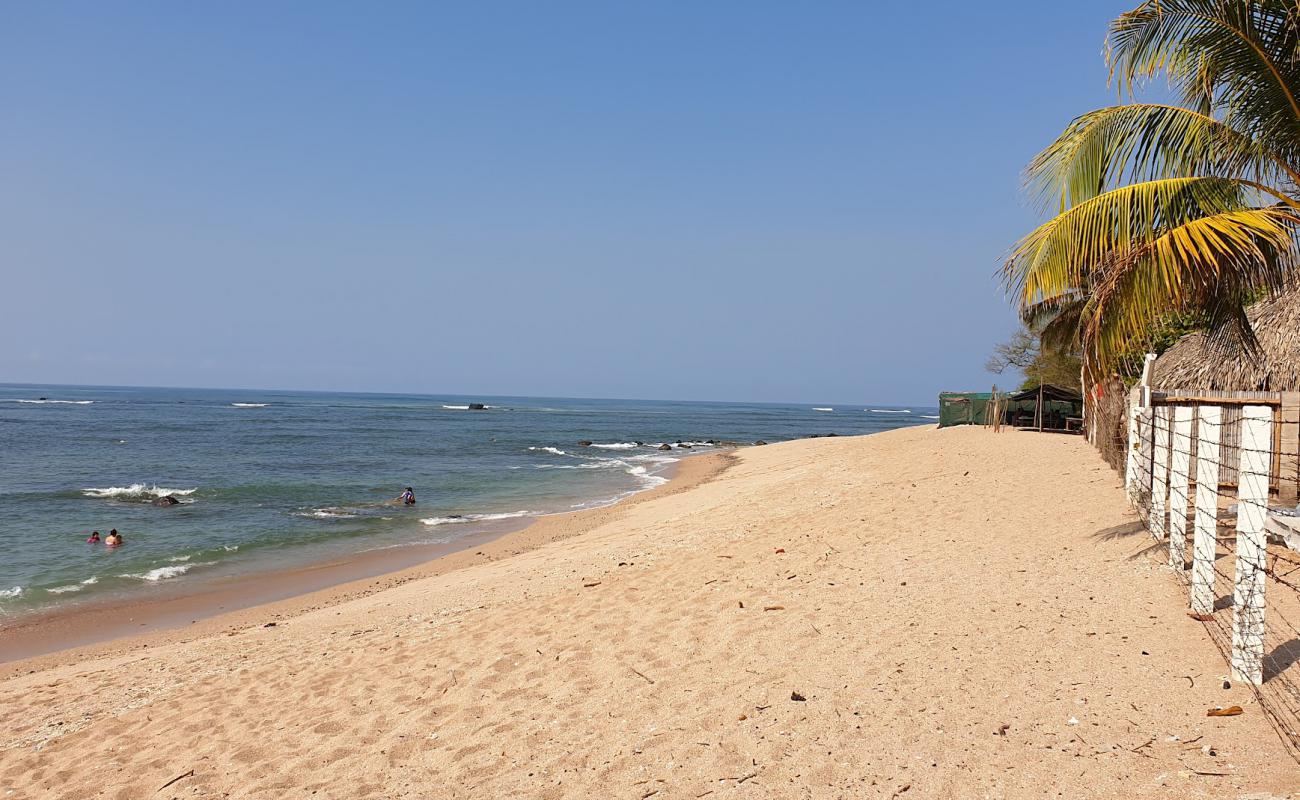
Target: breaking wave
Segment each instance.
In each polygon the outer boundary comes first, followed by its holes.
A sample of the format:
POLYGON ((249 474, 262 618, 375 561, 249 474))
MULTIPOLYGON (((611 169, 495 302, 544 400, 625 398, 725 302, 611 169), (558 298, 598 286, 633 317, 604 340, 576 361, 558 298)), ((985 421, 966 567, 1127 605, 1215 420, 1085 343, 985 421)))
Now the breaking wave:
POLYGON ((181 576, 196 566, 209 565, 216 562, 198 562, 196 563, 188 563, 176 564, 156 568, 143 573, 132 573, 119 575, 119 577, 137 579, 149 582, 156 582, 181 576))
POLYGON ((530 451, 545 452, 557 455, 562 456, 569 455, 564 451, 557 448, 548 446, 540 447, 531 446, 528 448, 530 451))
POLYGON ((6 590, 0 590, 0 599, 8 599, 20 597, 23 594, 24 590, 22 586, 14 586, 13 588, 6 590))
POLYGON ((514 512, 482 514, 457 515, 441 517, 424 518, 420 520, 426 526, 500 520, 523 517, 531 514, 532 512, 525 510, 514 512))
POLYGON ((269 403, 248 403, 234 402, 230 406, 237 408, 264 408, 269 406, 269 403))
POLYGON ((871 413, 907 414, 912 413, 910 409, 897 410, 897 409, 874 409, 867 409, 871 413))
POLYGON ((92 585, 98 582, 98 578, 93 576, 79 583, 49 588, 44 591, 50 594, 60 594, 80 591, 89 585, 92 585))
POLYGON ((94 400, 61 400, 39 399, 4 399, 3 402, 12 402, 28 404, 60 404, 83 405, 93 404, 94 400))
POLYGON ((99 499, 122 499, 133 500, 154 499, 166 496, 176 496, 184 503, 193 501, 187 497, 197 491, 197 487, 188 489, 175 489, 139 483, 125 487, 87 488, 82 490, 83 496, 99 499))
POLYGON ((833 412, 835 408, 829 407, 815 407, 811 410, 819 412, 833 412))

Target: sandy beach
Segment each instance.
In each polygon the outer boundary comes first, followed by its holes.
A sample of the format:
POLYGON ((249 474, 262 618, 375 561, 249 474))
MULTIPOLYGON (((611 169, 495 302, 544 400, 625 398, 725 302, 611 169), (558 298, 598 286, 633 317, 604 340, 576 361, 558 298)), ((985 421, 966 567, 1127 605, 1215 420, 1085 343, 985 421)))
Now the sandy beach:
POLYGON ((1080 437, 926 427, 860 437, 805 440, 686 460, 674 482, 615 507, 557 517, 416 568, 168 629, 3 665, 0 699, 0 796, 7 798, 359 798, 722 798, 1268 797, 1300 789, 1300 769, 1243 687, 1221 688, 1227 667, 1202 625, 1186 617, 1180 585, 1149 554, 1117 477, 1080 437), (1206 709, 1237 704, 1242 716, 1207 719, 1206 709))

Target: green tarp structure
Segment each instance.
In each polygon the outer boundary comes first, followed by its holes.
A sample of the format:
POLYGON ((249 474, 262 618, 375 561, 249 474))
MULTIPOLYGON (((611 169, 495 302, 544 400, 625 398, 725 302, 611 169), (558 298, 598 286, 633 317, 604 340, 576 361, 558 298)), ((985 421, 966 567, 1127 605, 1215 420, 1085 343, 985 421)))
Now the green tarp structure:
POLYGON ((988 392, 979 393, 973 392, 940 392, 939 397, 939 428, 967 424, 984 425, 986 421, 986 412, 993 396, 988 392))

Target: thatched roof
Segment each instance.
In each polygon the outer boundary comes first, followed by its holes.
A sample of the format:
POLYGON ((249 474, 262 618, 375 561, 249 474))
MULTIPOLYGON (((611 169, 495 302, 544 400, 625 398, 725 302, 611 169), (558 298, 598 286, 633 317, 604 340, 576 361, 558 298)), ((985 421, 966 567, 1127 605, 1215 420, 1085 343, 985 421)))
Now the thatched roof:
POLYGON ((1229 358, 1216 354, 1207 344, 1205 334, 1195 333, 1183 337, 1154 362, 1151 381, 1155 390, 1300 391, 1300 288, 1294 288, 1275 297, 1258 302, 1246 312, 1260 346, 1258 354, 1242 353, 1229 358))

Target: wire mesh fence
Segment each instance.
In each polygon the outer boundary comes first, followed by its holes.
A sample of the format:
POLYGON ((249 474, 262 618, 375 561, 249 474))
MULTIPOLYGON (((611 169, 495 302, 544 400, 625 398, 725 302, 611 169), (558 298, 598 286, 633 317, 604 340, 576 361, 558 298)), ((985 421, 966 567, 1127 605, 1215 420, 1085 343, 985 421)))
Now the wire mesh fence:
POLYGON ((1300 520, 1295 509, 1270 500, 1270 488, 1278 486, 1280 417, 1277 407, 1263 404, 1163 403, 1155 400, 1150 407, 1134 409, 1129 425, 1130 443, 1126 467, 1126 483, 1130 499, 1156 542, 1152 548, 1187 588, 1188 614, 1203 622, 1229 664, 1231 679, 1251 685, 1260 707, 1286 743, 1293 756, 1300 760, 1300 585, 1300 539, 1300 520))

